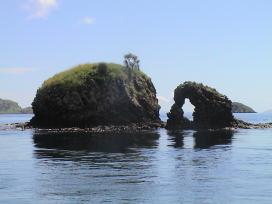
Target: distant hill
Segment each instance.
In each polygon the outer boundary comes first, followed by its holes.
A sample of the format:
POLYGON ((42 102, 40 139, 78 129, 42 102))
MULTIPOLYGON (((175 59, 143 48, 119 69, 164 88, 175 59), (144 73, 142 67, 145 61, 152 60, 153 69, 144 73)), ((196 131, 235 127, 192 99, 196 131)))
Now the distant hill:
POLYGON ((235 113, 255 113, 257 112, 250 107, 238 102, 233 102, 232 105, 232 112, 235 113))
POLYGON ((32 108, 30 107, 25 108, 21 108, 18 103, 10 100, 0 99, 0 114, 24 114, 33 113, 32 108))
POLYGON ((32 114, 33 112, 33 111, 32 107, 25 107, 27 108, 22 108, 21 113, 24 114, 32 114))
POLYGON ((266 114, 272 114, 272 109, 268 110, 267 110, 262 113, 266 114))

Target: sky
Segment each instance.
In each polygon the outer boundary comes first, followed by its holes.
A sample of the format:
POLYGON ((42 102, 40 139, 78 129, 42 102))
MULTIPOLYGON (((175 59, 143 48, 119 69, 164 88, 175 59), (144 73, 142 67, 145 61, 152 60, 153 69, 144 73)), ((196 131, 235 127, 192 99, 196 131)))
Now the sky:
POLYGON ((163 111, 168 111, 173 102, 173 91, 177 86, 185 81, 193 81, 200 82, 215 88, 220 92, 226 95, 233 101, 242 102, 260 112, 272 108, 272 99, 271 94, 272 78, 272 1, 268 0, 192 0, 188 1, 180 0, 93 0, 9 0, 0 2, 0 24, 1 28, 0 41, 0 98, 16 100, 23 107, 30 105, 43 81, 57 73, 81 63, 94 62, 109 62, 122 63, 124 55, 129 52, 137 54, 141 61, 141 70, 150 76, 157 90, 158 99, 163 111))

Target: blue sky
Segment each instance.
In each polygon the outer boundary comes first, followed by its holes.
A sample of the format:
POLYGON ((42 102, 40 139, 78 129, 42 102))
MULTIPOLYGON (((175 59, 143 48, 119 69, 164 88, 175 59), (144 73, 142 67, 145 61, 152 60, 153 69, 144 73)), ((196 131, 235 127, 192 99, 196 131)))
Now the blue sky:
POLYGON ((156 87, 163 111, 167 111, 171 105, 173 89, 179 84, 187 80, 191 80, 204 83, 215 88, 222 93, 227 95, 231 100, 245 103, 260 111, 272 108, 271 88, 272 84, 272 0, 230 0, 226 1, 214 0, 193 0, 189 1, 177 0, 153 0, 113 0, 10 0, 0 2, 0 24, 1 28, 0 43, 1 47, 0 76, 0 98, 12 99, 19 102, 23 106, 30 105, 38 88, 44 80, 56 73, 81 63, 102 61, 122 63, 124 54, 132 52, 138 55, 141 61, 141 69, 151 77, 156 87))

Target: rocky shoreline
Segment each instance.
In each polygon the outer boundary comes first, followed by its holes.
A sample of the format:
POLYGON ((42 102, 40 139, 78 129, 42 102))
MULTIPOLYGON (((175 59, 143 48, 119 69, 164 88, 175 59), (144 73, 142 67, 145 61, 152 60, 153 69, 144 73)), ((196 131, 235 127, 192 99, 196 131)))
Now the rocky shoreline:
MULTIPOLYGON (((139 132, 146 131, 155 130, 159 128, 166 128, 166 122, 150 123, 133 124, 125 125, 104 125, 87 128, 70 127, 68 128, 35 128, 31 126, 29 122, 25 122, 27 123, 19 123, 7 124, 1 128, 3 129, 1 130, 23 130, 21 131, 28 130, 48 131, 53 132, 75 132, 79 133, 82 132, 97 133, 126 132, 139 132)), ((272 128, 272 123, 262 123, 256 124, 248 123, 244 121, 236 119, 235 119, 231 127, 219 128, 222 129, 267 129, 272 128)), ((195 130, 203 130, 201 129, 194 129, 188 128, 186 129, 195 130)), ((210 129, 208 130, 212 130, 214 129, 210 129)))
POLYGON ((263 129, 272 128, 272 123, 260 123, 256 124, 248 123, 244 121, 236 119, 235 119, 233 123, 232 127, 236 129, 263 129))
POLYGON ((55 132, 85 132, 96 133, 125 132, 140 132, 144 131, 155 130, 159 128, 165 128, 165 124, 164 122, 152 123, 129 124, 130 125, 102 125, 93 127, 83 128, 74 127, 64 128, 36 128, 31 126, 29 122, 25 122, 27 123, 20 123, 6 124, 3 129, 10 130, 14 129, 23 130, 37 130, 55 132))

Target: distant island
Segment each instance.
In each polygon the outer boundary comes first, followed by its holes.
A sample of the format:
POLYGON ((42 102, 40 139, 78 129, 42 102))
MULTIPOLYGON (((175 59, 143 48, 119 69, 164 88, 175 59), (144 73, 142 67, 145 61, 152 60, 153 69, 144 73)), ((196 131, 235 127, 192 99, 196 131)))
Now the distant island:
POLYGON ((265 114, 272 114, 272 109, 270 109, 263 112, 265 114))
POLYGON ((31 107, 28 107, 24 108, 20 107, 18 103, 11 100, 7 100, 3 99, 0 98, 0 114, 32 114, 33 112, 31 107))
POLYGON ((232 105, 232 112, 235 113, 255 113, 257 112, 250 107, 238 102, 233 102, 232 105))

